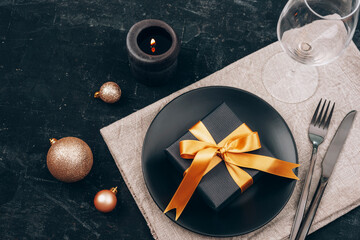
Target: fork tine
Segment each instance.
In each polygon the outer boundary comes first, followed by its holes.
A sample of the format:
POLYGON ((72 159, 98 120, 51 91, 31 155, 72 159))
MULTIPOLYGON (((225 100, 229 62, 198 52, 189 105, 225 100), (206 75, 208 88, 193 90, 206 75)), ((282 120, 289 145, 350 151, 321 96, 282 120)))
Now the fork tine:
POLYGON ((324 108, 326 104, 326 98, 323 104, 317 119, 315 125, 316 127, 316 125, 320 126, 320 123, 324 109, 324 108))
POLYGON ((311 121, 311 124, 315 125, 315 123, 317 115, 320 105, 322 101, 322 99, 320 99, 320 100, 315 111, 311 121))
POLYGON ((325 124, 324 129, 327 129, 329 127, 330 121, 332 117, 334 108, 335 107, 335 103, 334 102, 330 112, 327 120, 325 124))
POLYGON ((320 123, 319 127, 323 127, 324 128, 326 120, 327 115, 331 101, 328 101, 328 103, 325 111, 320 123))

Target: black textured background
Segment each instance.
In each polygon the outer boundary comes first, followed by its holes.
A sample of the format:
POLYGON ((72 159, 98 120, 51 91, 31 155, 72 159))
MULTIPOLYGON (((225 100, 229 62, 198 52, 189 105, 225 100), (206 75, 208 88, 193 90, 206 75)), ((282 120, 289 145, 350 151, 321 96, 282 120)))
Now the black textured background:
MULTIPOLYGON (((85 1, 67 0, 0 0, 0 239, 151 239, 151 235, 143 218, 125 185, 106 146, 99 133, 99 129, 148 105, 277 40, 275 28, 278 17, 286 1, 268 0, 181 0, 166 1, 148 0, 89 0, 85 1), (129 71, 125 45, 127 31, 136 22, 147 18, 156 18, 168 22, 177 33, 181 41, 178 75, 169 85, 155 88, 151 88, 135 83, 129 71), (94 167, 84 180, 77 183, 67 184, 55 180, 46 168, 46 155, 49 148, 49 137, 61 138, 68 136, 79 137, 88 143, 94 153, 94 167), (119 185, 117 209, 108 214, 97 213, 92 202, 96 191, 119 185), (92 98, 93 94, 105 81, 116 81, 124 91, 120 103, 109 105, 92 98)), ((360 235, 360 207, 311 235, 308 239, 358 239, 360 235)), ((354 42, 360 47, 359 30, 354 35, 354 42)))

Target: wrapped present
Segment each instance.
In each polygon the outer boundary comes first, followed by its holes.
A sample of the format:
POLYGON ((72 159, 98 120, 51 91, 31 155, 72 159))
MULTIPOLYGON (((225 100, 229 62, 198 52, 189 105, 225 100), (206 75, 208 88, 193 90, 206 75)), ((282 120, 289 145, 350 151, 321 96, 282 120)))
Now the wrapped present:
POLYGON ((190 129, 188 132, 171 145, 165 150, 170 160, 180 172, 184 172, 184 178, 173 198, 164 212, 177 208, 176 219, 178 218, 189 200, 195 189, 201 194, 209 206, 216 210, 220 210, 243 192, 250 186, 259 179, 263 171, 284 177, 298 179, 291 169, 300 165, 275 159, 271 152, 265 146, 260 144, 259 138, 256 132, 252 132, 232 111, 224 102, 190 129))

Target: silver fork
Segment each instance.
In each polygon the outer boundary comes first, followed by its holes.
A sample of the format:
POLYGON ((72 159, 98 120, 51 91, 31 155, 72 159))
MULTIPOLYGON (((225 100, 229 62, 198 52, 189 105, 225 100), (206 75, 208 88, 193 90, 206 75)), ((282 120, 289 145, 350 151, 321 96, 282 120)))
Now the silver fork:
POLYGON ((321 99, 315 111, 310 124, 308 132, 309 138, 313 146, 312 155, 311 155, 309 171, 308 171, 302 191, 299 202, 291 232, 290 240, 294 240, 295 239, 300 226, 302 220, 304 216, 305 209, 308 198, 314 167, 317 155, 318 147, 323 141, 328 131, 328 129, 333 112, 335 104, 335 102, 332 106, 330 112, 328 116, 327 115, 331 102, 329 101, 326 108, 325 113, 324 111, 326 104, 326 100, 324 101, 319 114, 319 109, 321 105, 322 99, 321 99))

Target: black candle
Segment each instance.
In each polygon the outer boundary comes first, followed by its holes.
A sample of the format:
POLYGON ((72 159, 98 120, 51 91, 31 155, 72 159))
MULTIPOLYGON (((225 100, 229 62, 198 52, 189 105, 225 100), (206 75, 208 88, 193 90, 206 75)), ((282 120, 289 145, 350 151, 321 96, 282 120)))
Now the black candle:
POLYGON ((127 46, 130 68, 133 74, 138 81, 147 85, 158 85, 164 83, 174 75, 177 65, 177 59, 180 48, 178 39, 173 29, 167 24, 161 20, 148 19, 137 23, 131 27, 127 36, 127 46))

